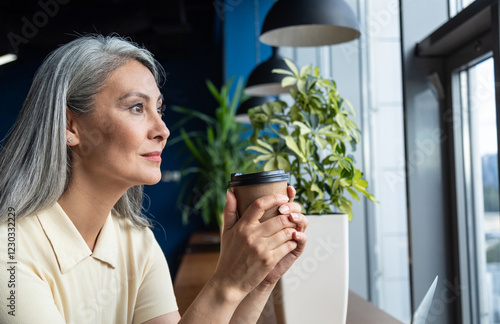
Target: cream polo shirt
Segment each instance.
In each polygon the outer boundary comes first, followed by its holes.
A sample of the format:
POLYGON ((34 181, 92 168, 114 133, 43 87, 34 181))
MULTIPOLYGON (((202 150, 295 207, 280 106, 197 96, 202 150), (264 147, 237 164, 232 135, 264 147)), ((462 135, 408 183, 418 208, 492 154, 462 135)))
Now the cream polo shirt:
POLYGON ((100 323, 104 324, 133 323, 140 323, 161 315, 178 310, 166 259, 151 230, 135 228, 127 219, 110 214, 100 232, 93 253, 89 248, 72 222, 57 202, 53 207, 36 215, 24 217, 17 222, 15 228, 15 239, 8 235, 10 225, 6 223, 0 224, 0 323, 47 324, 69 323, 74 324, 100 323), (13 245, 7 244, 15 242, 15 259, 10 259, 13 245))

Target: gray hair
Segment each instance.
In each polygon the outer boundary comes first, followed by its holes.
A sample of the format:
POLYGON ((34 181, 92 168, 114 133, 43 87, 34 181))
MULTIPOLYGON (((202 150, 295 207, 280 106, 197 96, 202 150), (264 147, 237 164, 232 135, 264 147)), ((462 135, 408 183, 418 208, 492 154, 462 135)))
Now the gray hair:
MULTIPOLYGON (((38 70, 19 116, 0 152, 0 223, 5 222, 9 213, 15 210, 16 218, 34 214, 55 204, 67 188, 71 177, 72 155, 66 144, 66 107, 78 114, 88 114, 93 111, 95 95, 103 88, 108 75, 129 60, 137 60, 150 70, 159 87, 164 77, 164 70, 150 52, 125 39, 115 36, 88 35, 79 38, 57 49, 48 56, 38 70)), ((129 189, 119 200, 113 208, 120 216, 129 218, 133 223, 141 227, 150 226, 150 222, 142 213, 143 186, 136 186, 129 189)))

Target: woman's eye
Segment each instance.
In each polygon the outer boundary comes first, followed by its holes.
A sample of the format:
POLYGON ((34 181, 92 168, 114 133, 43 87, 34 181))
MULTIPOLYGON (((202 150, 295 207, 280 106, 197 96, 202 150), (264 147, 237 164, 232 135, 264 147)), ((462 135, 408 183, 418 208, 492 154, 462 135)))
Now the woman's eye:
POLYGON ((164 114, 165 109, 165 105, 163 105, 157 108, 158 115, 159 114, 161 116, 165 115, 164 114))
POLYGON ((133 112, 136 113, 142 113, 143 111, 143 105, 141 104, 137 104, 133 106, 129 109, 133 112))

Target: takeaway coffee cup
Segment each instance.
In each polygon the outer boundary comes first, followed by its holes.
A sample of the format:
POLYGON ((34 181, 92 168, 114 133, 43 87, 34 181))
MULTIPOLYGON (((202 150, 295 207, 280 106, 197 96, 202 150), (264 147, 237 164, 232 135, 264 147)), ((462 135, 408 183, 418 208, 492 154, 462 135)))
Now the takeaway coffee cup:
MULTIPOLYGON (((275 170, 273 171, 268 171, 248 174, 236 173, 231 174, 231 180, 228 185, 233 191, 237 200, 237 208, 239 216, 240 217, 252 202, 261 197, 271 194, 281 194, 287 196, 287 184, 290 176, 282 170, 275 170)), ((274 216, 279 215, 278 209, 279 205, 275 207, 267 210, 261 219, 262 222, 274 216)))

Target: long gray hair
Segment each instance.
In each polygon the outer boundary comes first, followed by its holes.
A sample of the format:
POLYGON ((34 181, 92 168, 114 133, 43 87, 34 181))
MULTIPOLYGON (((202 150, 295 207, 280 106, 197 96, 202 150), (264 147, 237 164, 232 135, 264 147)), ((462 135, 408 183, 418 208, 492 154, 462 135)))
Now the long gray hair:
MULTIPOLYGON (((6 221, 8 213, 14 210, 17 218, 36 213, 55 204, 67 188, 71 177, 72 158, 70 149, 66 146, 66 107, 78 114, 89 114, 93 109, 95 96, 103 87, 108 76, 116 69, 129 60, 137 60, 150 70, 159 86, 164 76, 164 70, 148 50, 117 36, 88 35, 79 38, 57 49, 48 56, 38 70, 19 116, 4 145, 0 151, 0 223, 6 221)), ((150 222, 141 212, 143 193, 143 186, 134 186, 127 191, 114 206, 114 210, 121 216, 130 218, 133 223, 139 226, 150 226, 150 222)))

